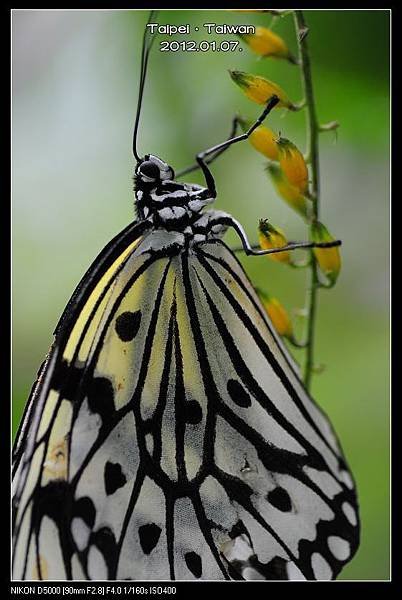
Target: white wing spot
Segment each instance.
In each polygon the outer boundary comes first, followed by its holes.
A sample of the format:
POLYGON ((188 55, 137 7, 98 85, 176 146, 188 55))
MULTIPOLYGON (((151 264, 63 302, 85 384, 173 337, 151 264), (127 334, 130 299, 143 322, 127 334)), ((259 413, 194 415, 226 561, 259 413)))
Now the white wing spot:
POLYGON ((91 580, 107 580, 108 576, 107 568, 102 554, 96 546, 91 546, 88 556, 88 573, 91 580))
POLYGON ((311 564, 314 574, 316 580, 331 580, 332 576, 332 570, 330 566, 327 562, 322 556, 322 555, 318 553, 314 553, 311 558, 311 564))
POLYGON ((75 580, 85 580, 86 578, 80 561, 76 552, 72 557, 71 561, 72 575, 72 579, 75 580))
POLYGON ((242 572, 242 576, 243 576, 245 580, 265 580, 265 577, 255 569, 250 567, 246 567, 242 572))
POLYGON ((345 515, 348 520, 353 526, 357 526, 357 520, 356 513, 352 506, 347 502, 342 503, 342 509, 345 515))
POLYGON ((286 566, 286 570, 288 575, 289 580, 294 581, 302 580, 306 580, 305 576, 303 574, 299 568, 298 568, 294 562, 289 561, 286 566))
POLYGON ((249 543, 245 535, 243 534, 221 545, 221 552, 229 562, 236 561, 247 561, 253 553, 249 543))
POLYGON ((350 475, 347 471, 341 471, 341 478, 342 480, 349 489, 354 489, 354 484, 352 479, 350 475))
POLYGON ((314 483, 331 499, 335 497, 335 495, 342 491, 342 488, 338 481, 329 473, 325 471, 321 471, 310 467, 304 467, 303 470, 308 476, 311 480, 314 483))
POLYGON ((71 532, 75 543, 79 551, 83 551, 87 547, 89 539, 90 534, 90 530, 84 521, 80 518, 77 517, 72 520, 71 527, 71 532))
POLYGON ((350 555, 350 545, 347 541, 340 537, 336 536, 330 536, 327 541, 329 549, 335 558, 342 561, 346 560, 350 555))

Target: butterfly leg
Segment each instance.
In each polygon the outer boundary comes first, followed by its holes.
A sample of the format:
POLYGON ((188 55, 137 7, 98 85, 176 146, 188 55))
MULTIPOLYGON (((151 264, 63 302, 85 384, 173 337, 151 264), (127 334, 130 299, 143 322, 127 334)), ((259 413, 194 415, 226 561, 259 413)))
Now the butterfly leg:
MULTIPOLYGON (((176 173, 176 178, 181 177, 200 168, 200 165, 197 163, 195 163, 185 168, 176 173)), ((236 136, 239 122, 237 115, 233 117, 232 122, 231 130, 227 139, 229 140, 236 136)), ((208 160, 204 161, 209 165, 230 146, 226 146, 226 147, 218 151, 212 156, 208 160)))
POLYGON ((183 169, 177 173, 177 177, 180 177, 190 172, 192 172, 200 168, 202 169, 207 182, 209 191, 215 198, 216 192, 213 177, 207 166, 210 164, 219 156, 234 143, 247 139, 256 128, 261 124, 272 109, 280 101, 274 94, 270 99, 263 112, 253 125, 249 129, 246 133, 236 136, 239 121, 237 115, 233 118, 231 131, 227 140, 198 154, 196 158, 197 162, 189 167, 183 169))
POLYGON ((201 228, 208 238, 215 237, 221 237, 229 227, 233 228, 240 238, 244 252, 248 255, 253 255, 257 256, 270 254, 297 249, 328 248, 341 245, 341 241, 337 240, 319 243, 311 242, 289 242, 286 246, 264 250, 258 249, 250 243, 242 225, 230 215, 221 211, 215 211, 212 210, 204 212, 202 216, 194 225, 195 228, 201 228))
POLYGON ((269 112, 279 103, 279 98, 274 94, 269 100, 264 110, 252 126, 245 133, 231 138, 196 155, 196 160, 203 172, 209 193, 211 197, 216 197, 216 191, 215 182, 212 174, 208 167, 207 157, 223 151, 233 144, 247 139, 251 134, 265 119, 269 112))
POLYGON ((286 246, 264 250, 254 248, 256 247, 251 245, 241 224, 235 219, 229 215, 230 216, 225 218, 225 224, 232 227, 238 234, 242 244, 244 252, 248 255, 263 255, 298 249, 309 249, 318 247, 323 248, 327 248, 341 245, 341 240, 336 240, 329 242, 322 243, 308 242, 289 242, 286 246))

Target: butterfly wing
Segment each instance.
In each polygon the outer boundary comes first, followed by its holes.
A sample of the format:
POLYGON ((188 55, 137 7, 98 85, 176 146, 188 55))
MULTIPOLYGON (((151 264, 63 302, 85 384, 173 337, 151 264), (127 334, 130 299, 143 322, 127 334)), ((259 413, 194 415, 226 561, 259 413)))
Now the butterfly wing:
POLYGON ((85 279, 63 321, 55 344, 37 384, 28 421, 20 448, 15 488, 14 577, 48 579, 331 579, 354 553, 358 542, 357 509, 352 480, 328 421, 305 392, 290 357, 273 330, 241 266, 222 242, 208 243, 184 252, 141 252, 138 236, 130 234, 95 277, 90 269, 90 286, 85 279))
MULTIPOLYGON (((60 487, 51 482, 67 481, 67 475, 73 416, 81 403, 82 388, 96 361, 93 352, 99 341, 95 334, 101 333, 113 295, 122 284, 122 273, 130 272, 132 267, 127 265, 146 228, 143 223, 132 223, 107 245, 87 272, 75 291, 62 316, 56 329, 54 343, 38 374, 38 378, 33 387, 16 440, 13 453, 13 561, 15 578, 47 578, 47 566, 41 567, 38 552, 38 531, 42 518, 38 514, 40 501, 46 502, 47 497, 51 498, 52 488, 59 487, 60 500, 64 497, 60 487)), ((58 556, 49 562, 58 566, 49 573, 49 578, 65 578, 67 574, 64 567, 65 556, 58 556)), ((49 545, 50 552, 57 550, 63 539, 49 545)))
POLYGON ((192 316, 192 329, 195 338, 204 341, 198 343, 198 354, 214 408, 214 447, 211 477, 208 482, 211 489, 211 512, 206 517, 213 520, 213 513, 232 506, 232 540, 227 544, 220 538, 218 544, 227 562, 245 578, 285 579, 290 578, 333 579, 356 550, 359 538, 357 505, 353 482, 335 435, 326 417, 308 395, 283 344, 277 336, 240 264, 222 242, 203 244, 183 279, 187 284, 187 300, 192 316))

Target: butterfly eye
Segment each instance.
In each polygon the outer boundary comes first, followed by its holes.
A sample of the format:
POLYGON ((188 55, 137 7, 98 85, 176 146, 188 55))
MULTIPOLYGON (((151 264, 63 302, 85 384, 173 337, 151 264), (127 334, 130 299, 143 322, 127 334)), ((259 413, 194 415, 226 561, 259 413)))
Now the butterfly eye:
POLYGON ((150 161, 145 161, 140 165, 139 170, 140 174, 143 175, 147 178, 152 180, 156 180, 160 178, 160 172, 159 168, 154 162, 150 161))

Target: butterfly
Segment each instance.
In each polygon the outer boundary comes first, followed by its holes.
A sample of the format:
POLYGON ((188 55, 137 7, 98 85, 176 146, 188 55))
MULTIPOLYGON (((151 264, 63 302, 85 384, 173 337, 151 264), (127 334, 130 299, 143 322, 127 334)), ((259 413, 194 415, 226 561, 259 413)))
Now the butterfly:
MULTIPOLYGON (((243 140, 263 121, 279 100, 274 95, 250 130, 197 155, 197 165, 204 174, 206 186, 179 182, 171 166, 153 154, 139 155, 137 149, 139 119, 152 37, 144 30, 138 103, 133 140, 136 219, 106 245, 79 283, 56 328, 53 345, 39 371, 22 419, 13 454, 13 578, 17 580, 188 580, 301 580, 334 579, 355 553, 359 542, 359 516, 354 482, 329 421, 305 390, 293 359, 275 331, 251 283, 235 255, 221 238, 230 226, 238 233, 246 254, 265 254, 281 250, 254 250, 240 223, 227 213, 207 207, 216 200, 215 182, 208 164, 231 145, 243 140)), ((286 249, 313 247, 311 242, 291 243, 286 249)))

